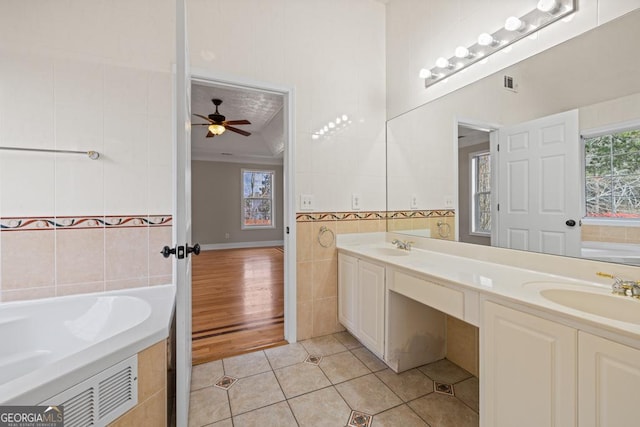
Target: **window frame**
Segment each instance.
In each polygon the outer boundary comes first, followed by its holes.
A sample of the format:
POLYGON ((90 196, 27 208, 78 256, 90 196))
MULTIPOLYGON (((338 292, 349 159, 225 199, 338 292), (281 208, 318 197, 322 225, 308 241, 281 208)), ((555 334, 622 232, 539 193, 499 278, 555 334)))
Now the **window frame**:
POLYGON ((253 230, 276 229, 276 214, 275 197, 276 187, 275 182, 276 174, 275 170, 254 168, 241 168, 241 193, 240 208, 241 230, 253 230), (271 174, 271 195, 270 199, 271 203, 271 225, 249 225, 245 224, 245 201, 253 199, 259 200, 261 198, 249 197, 245 197, 244 194, 245 187, 244 186, 244 177, 246 172, 255 173, 271 174))
POLYGON ((605 217, 587 216, 587 190, 586 183, 587 179, 586 172, 586 140, 593 138, 625 132, 635 130, 640 130, 640 120, 637 119, 582 131, 580 137, 580 149, 582 196, 582 211, 583 213, 581 223, 589 225, 602 225, 617 226, 640 227, 640 218, 610 217, 605 217))
MULTIPOLYGON (((490 167, 493 167, 493 160, 490 150, 482 150, 470 153, 469 154, 469 169, 470 189, 469 193, 470 199, 470 213, 469 218, 470 222, 469 229, 469 235, 487 237, 491 237, 491 229, 487 231, 476 231, 476 224, 479 223, 479 218, 476 218, 478 211, 479 211, 476 204, 477 196, 479 194, 488 194, 491 200, 493 187, 489 192, 476 192, 477 185, 476 168, 477 170, 476 161, 477 158, 483 156, 489 156, 489 163, 490 167)), ((491 172, 490 181, 490 187, 492 183, 493 185, 492 176, 491 172)))

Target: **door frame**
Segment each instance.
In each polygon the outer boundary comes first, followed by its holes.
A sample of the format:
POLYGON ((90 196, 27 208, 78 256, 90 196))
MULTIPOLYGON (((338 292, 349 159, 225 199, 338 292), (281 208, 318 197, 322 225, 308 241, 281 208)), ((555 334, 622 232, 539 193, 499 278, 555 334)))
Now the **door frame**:
POLYGON ((459 150, 458 127, 462 126, 473 129, 488 132, 490 136, 491 174, 492 225, 491 238, 492 246, 495 241, 495 232, 497 221, 496 207, 498 198, 497 187, 498 180, 497 173, 497 146, 498 142, 497 135, 497 130, 503 126, 497 123, 467 118, 455 116, 453 122, 453 149, 454 153, 453 157, 454 161, 454 187, 456 191, 456 195, 454 199, 455 221, 455 241, 459 241, 460 220, 459 209, 459 196, 458 192, 459 184, 459 150))
POLYGON ((283 178, 284 204, 283 208, 284 232, 283 238, 284 245, 284 339, 290 343, 296 342, 297 336, 296 273, 296 222, 295 187, 295 147, 294 140, 295 130, 294 126, 295 112, 294 104, 295 100, 295 91, 293 87, 280 86, 267 83, 219 73, 209 70, 198 68, 191 68, 190 83, 197 83, 207 85, 223 86, 228 88, 249 89, 278 94, 283 96, 284 120, 284 127, 286 135, 284 143, 283 178))

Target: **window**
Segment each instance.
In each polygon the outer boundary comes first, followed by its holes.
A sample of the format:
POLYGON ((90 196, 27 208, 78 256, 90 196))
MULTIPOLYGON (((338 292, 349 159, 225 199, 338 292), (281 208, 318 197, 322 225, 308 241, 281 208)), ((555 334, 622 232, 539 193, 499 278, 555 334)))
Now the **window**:
POLYGON ((491 233, 491 169, 490 154, 486 152, 471 154, 471 183, 472 229, 471 233, 486 235, 491 233))
POLYGON ((593 218, 640 218, 640 128, 593 137, 584 138, 585 150, 585 186, 586 216, 593 218))
POLYGON ((254 170, 242 169, 242 186, 243 190, 242 199, 242 229, 271 228, 275 228, 274 217, 274 197, 273 193, 274 171, 254 170))

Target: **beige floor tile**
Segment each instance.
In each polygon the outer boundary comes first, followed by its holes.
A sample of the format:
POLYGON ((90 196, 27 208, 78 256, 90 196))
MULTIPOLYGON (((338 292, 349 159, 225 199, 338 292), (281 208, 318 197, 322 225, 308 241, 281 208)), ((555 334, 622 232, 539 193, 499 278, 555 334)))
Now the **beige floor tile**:
POLYGON ((277 369, 303 362, 307 358, 308 354, 304 347, 298 343, 294 343, 265 350, 265 353, 273 369, 277 369))
POLYGON ((233 418, 233 427, 297 427, 297 423, 291 411, 287 402, 282 402, 259 409, 237 416, 233 418))
POLYGON ((323 336, 309 339, 301 342, 301 343, 305 348, 310 355, 314 355, 325 356, 345 351, 348 349, 342 344, 332 335, 323 336))
POLYGON ((370 351, 364 347, 360 347, 352 350, 351 351, 355 356, 367 366, 371 371, 375 372, 386 369, 387 365, 370 351))
POLYGON ((244 378, 237 381, 228 391, 231 409, 233 416, 246 412, 273 404, 284 400, 285 398, 273 372, 267 372, 244 378))
POLYGON ((354 337, 347 331, 336 333, 332 335, 339 341, 348 349, 352 349, 362 347, 362 344, 354 337))
POLYGON ((429 427, 419 416, 406 405, 402 405, 373 416, 372 427, 396 427, 400 426, 407 427, 429 427))
POLYGON ((371 372, 363 363, 350 352, 343 352, 340 353, 324 357, 321 361, 319 366, 333 384, 337 384, 345 381, 365 375, 371 372))
POLYGON ((352 409, 372 415, 379 413, 403 402, 379 379, 373 374, 365 376, 358 378, 336 385, 335 387, 352 409))
POLYGON ((230 417, 227 419, 211 424, 210 424, 205 427, 233 427, 233 423, 230 417))
POLYGON ((351 412, 351 410, 334 387, 327 387, 327 388, 291 399, 289 403, 298 423, 302 427, 333 427, 346 425, 351 412))
POLYGON ((225 374, 236 378, 241 378, 246 377, 260 373, 266 372, 271 370, 269 363, 263 351, 259 351, 251 353, 223 359, 224 371, 225 374))
POLYGON ((457 397, 475 411, 479 413, 479 383, 478 378, 472 377, 468 379, 456 384, 454 388, 456 397, 457 397))
POLYGON ((419 369, 433 380, 441 383, 454 384, 472 376, 470 373, 446 359, 442 359, 430 364, 422 366, 419 369))
POLYGON ((198 427, 210 424, 217 421, 222 420, 231 416, 228 399, 226 391, 213 387, 209 387, 191 392, 190 398, 189 419, 189 427, 198 427))
POLYGON ((196 390, 213 385, 214 385, 217 380, 224 375, 223 365, 221 360, 215 361, 193 366, 192 373, 191 390, 196 390))
POLYGON ((301 363, 279 369, 274 371, 280 385, 287 399, 306 393, 320 389, 332 385, 319 367, 315 365, 307 363, 301 363))
POLYGON ((417 369, 410 370, 397 374, 390 369, 387 369, 376 373, 376 374, 387 386, 405 402, 409 401, 433 392, 433 381, 417 369))
POLYGON ((454 397, 436 393, 432 393, 428 395, 408 403, 411 408, 432 427, 477 427, 479 424, 478 414, 473 411, 459 400, 454 397))

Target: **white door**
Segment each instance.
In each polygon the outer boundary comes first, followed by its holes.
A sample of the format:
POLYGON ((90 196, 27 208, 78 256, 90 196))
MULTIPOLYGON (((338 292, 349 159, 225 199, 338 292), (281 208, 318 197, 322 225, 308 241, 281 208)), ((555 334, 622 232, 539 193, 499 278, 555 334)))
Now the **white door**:
POLYGON ((356 320, 357 337, 366 347, 379 357, 383 357, 384 343, 384 309, 385 287, 385 267, 359 260, 358 261, 358 281, 356 297, 357 299, 356 305, 357 321, 356 320))
POLYGON ((551 254, 580 256, 580 233, 579 222, 581 215, 581 186, 579 154, 578 110, 566 112, 499 129, 498 169, 497 174, 498 183, 497 242, 500 247, 533 251, 551 254))
POLYGON ((578 340, 579 344, 579 394, 579 405, 578 418, 580 427, 606 427, 610 426, 623 427, 637 426, 639 423, 636 409, 640 390, 640 350, 633 348, 582 332, 580 332, 578 340))
POLYGON ((174 103, 176 107, 174 165, 174 183, 173 244, 176 251, 174 258, 174 282, 177 286, 176 305, 176 426, 188 426, 188 419, 192 361, 191 333, 192 329, 191 308, 191 257, 187 250, 187 245, 191 245, 191 165, 190 128, 190 79, 186 21, 186 7, 185 0, 176 0, 176 65, 175 98, 174 103))

